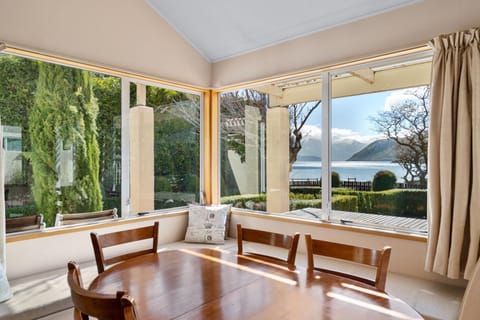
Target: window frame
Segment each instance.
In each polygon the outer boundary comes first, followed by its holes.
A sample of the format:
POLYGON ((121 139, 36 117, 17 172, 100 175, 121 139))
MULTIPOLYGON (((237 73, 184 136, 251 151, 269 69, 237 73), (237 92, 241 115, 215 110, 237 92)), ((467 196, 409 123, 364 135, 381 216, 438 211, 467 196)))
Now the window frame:
MULTIPOLYGON (((25 59, 29 59, 35 61, 40 61, 76 69, 99 73, 105 75, 119 78, 121 90, 121 122, 122 126, 121 131, 121 177, 122 181, 121 188, 121 204, 122 216, 119 220, 112 222, 95 222, 83 223, 67 226, 54 226, 36 230, 6 234, 7 238, 23 237, 25 236, 29 237, 56 230, 69 229, 73 227, 86 227, 90 226, 95 229, 97 225, 115 223, 119 223, 126 219, 139 217, 130 212, 130 141, 129 111, 130 107, 130 83, 137 83, 147 85, 194 95, 199 96, 199 103, 200 145, 203 146, 205 142, 205 136, 204 113, 207 108, 205 106, 205 95, 210 91, 202 88, 173 82, 100 66, 57 57, 31 51, 8 46, 0 47, 0 53, 4 55, 16 56, 25 59)), ((203 148, 200 148, 199 161, 199 198, 202 199, 205 192, 205 175, 204 171, 205 163, 205 153, 203 148)), ((153 210, 149 214, 170 214, 173 212, 184 212, 185 206, 165 209, 153 210)))
MULTIPOLYGON (((321 148, 322 152, 322 204, 321 213, 319 221, 329 223, 337 224, 338 222, 332 220, 332 213, 342 211, 332 210, 332 183, 331 179, 332 165, 331 157, 332 131, 332 80, 336 76, 360 69, 369 68, 375 68, 392 65, 406 63, 412 61, 430 58, 433 56, 433 51, 429 48, 426 50, 411 52, 404 51, 398 55, 394 54, 364 60, 364 61, 348 63, 338 66, 332 66, 316 72, 305 72, 307 76, 318 75, 322 80, 322 90, 321 94, 322 104, 322 133, 326 139, 323 139, 321 148), (328 130, 323 129, 328 127, 328 130)), ((258 85, 264 86, 273 83, 278 80, 282 80, 297 79, 302 77, 297 74, 267 81, 261 81, 241 87, 239 86, 226 88, 218 91, 218 103, 220 106, 220 97, 222 93, 237 90, 252 88, 258 85)), ((386 226, 378 227, 379 231, 402 233, 402 232, 386 226)), ((363 229, 369 229, 366 227, 353 223, 348 226, 363 229)), ((220 128, 220 110, 218 111, 216 127, 220 128)), ((215 196, 216 202, 220 204, 221 190, 215 196)), ((219 164, 218 186, 221 186, 220 182, 222 171, 219 164)), ((217 160, 220 165, 220 152, 217 153, 217 160)), ((246 209, 242 209, 236 208, 241 211, 253 211, 246 209)), ((258 214, 272 214, 274 213, 262 212, 258 214)), ((296 218, 291 218, 297 220, 303 220, 296 218)), ((218 144, 221 140, 219 136, 218 144)))

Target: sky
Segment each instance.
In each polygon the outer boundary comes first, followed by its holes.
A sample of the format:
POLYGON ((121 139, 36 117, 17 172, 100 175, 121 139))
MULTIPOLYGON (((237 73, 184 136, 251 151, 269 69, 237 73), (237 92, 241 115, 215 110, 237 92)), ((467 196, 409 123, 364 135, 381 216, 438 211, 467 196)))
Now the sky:
MULTIPOLYGON (((389 91, 332 99, 332 138, 334 141, 338 139, 353 139, 365 143, 370 142, 381 137, 381 134, 375 132, 373 122, 368 118, 372 116, 377 116, 379 112, 388 110, 392 104, 401 100, 405 99, 404 90, 389 91)), ((321 139, 321 118, 322 108, 317 108, 312 114, 306 122, 305 129, 309 138, 321 139)))

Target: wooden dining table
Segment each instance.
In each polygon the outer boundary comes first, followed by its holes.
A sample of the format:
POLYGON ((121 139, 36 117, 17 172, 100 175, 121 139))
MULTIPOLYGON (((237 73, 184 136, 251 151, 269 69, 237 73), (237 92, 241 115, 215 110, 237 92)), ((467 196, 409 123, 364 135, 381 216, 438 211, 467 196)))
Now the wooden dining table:
POLYGON ((320 271, 308 272, 302 267, 292 270, 249 257, 217 249, 202 248, 163 251, 134 258, 116 265, 97 276, 88 289, 101 293, 112 293, 125 289, 134 300, 138 319, 144 320, 183 319, 343 319, 423 319, 419 314, 403 301, 365 284, 320 271))

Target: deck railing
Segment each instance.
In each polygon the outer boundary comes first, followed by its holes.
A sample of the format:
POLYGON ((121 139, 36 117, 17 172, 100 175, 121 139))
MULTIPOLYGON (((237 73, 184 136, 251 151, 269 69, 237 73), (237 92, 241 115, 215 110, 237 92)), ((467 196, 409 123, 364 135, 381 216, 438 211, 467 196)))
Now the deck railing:
MULTIPOLYGON (((358 181, 354 179, 349 179, 340 181, 340 187, 351 189, 357 191, 372 191, 372 181, 358 181)), ((299 187, 321 187, 321 179, 290 179, 290 186, 299 187)), ((396 183, 396 189, 425 189, 427 188, 426 184, 414 183, 396 183)))

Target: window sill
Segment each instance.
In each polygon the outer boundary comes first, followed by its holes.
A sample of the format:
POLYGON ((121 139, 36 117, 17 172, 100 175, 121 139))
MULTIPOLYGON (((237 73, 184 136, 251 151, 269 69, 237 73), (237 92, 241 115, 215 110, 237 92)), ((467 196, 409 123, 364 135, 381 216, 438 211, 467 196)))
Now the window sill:
POLYGON ((83 223, 58 227, 51 227, 38 230, 7 234, 6 241, 8 243, 33 239, 54 236, 62 234, 65 234, 88 230, 93 230, 115 226, 129 224, 139 222, 141 221, 156 220, 173 217, 181 215, 188 215, 188 207, 179 207, 177 208, 173 208, 161 210, 157 210, 150 213, 142 214, 135 214, 129 217, 121 218, 114 220, 83 223))
POLYGON ((368 226, 356 223, 343 223, 339 220, 335 221, 326 221, 313 216, 310 218, 300 218, 290 212, 284 213, 269 213, 244 209, 232 208, 232 214, 236 215, 249 216, 257 218, 278 220, 290 223, 316 226, 322 228, 327 228, 360 233, 376 235, 384 237, 395 238, 423 242, 427 242, 427 234, 404 230, 397 230, 390 228, 383 228, 375 227, 370 225, 368 226))

